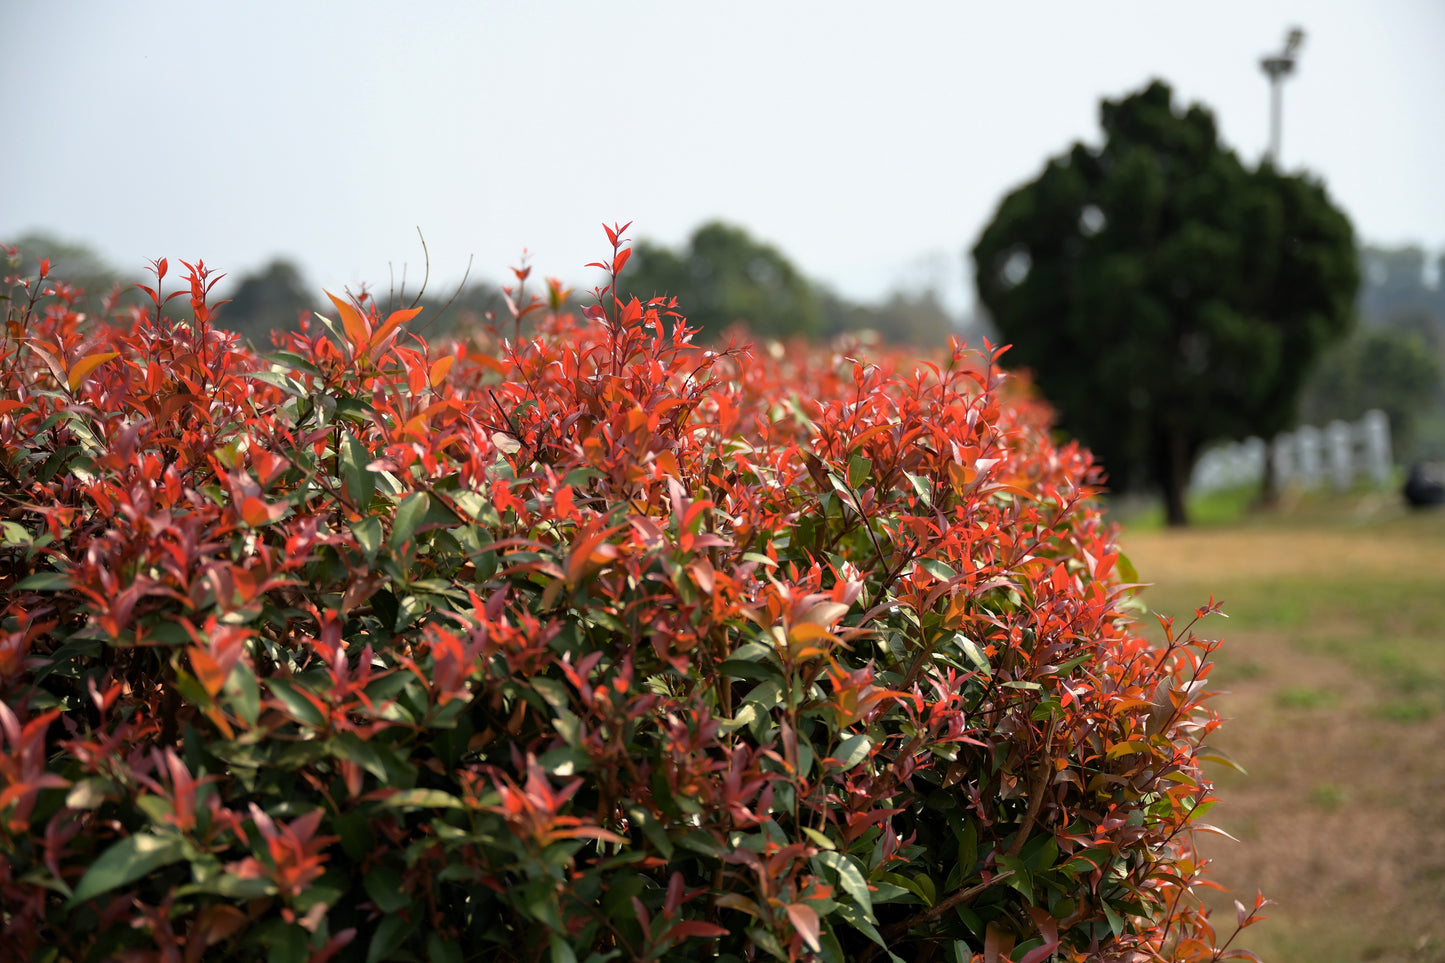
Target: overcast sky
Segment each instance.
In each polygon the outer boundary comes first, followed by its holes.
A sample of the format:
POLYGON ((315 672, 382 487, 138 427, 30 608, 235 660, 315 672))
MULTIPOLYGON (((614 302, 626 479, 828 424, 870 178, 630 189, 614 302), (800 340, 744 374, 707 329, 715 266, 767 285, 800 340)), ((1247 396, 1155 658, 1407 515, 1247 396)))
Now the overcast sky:
POLYGON ((1180 97, 1212 106, 1225 141, 1252 163, 1266 148, 1269 90, 1258 63, 1296 23, 1307 31, 1297 73, 1285 84, 1282 165, 1319 174, 1365 241, 1445 248, 1445 3, 1440 0, 1214 0, 1210 3, 1132 2, 691 2, 304 2, 203 3, 0 0, 0 89, 7 133, 0 151, 0 241, 37 228, 92 245, 115 266, 137 271, 148 257, 202 257, 236 277, 281 254, 298 260, 315 286, 387 285, 388 263, 420 271, 419 225, 430 248, 434 282, 458 279, 473 254, 475 275, 498 280, 526 247, 538 271, 591 286, 584 264, 607 252, 601 222, 633 220, 633 235, 678 244, 702 221, 720 216, 779 246, 804 272, 855 298, 878 299, 895 286, 934 283, 956 307, 973 299, 962 260, 1003 195, 1077 140, 1098 141, 1097 104, 1164 77, 1180 97))

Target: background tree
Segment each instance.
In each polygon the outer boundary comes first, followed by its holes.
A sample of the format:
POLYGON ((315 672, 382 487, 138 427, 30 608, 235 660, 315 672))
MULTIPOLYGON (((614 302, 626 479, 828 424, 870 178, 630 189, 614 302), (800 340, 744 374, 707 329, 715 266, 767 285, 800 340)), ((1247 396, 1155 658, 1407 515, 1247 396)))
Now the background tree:
POLYGON ((1357 419, 1365 410, 1380 409, 1389 417, 1394 451, 1407 460, 1418 455, 1438 455, 1428 437, 1422 450, 1418 445, 1417 427, 1422 416, 1435 410, 1442 388, 1442 365, 1436 354, 1419 333, 1385 327, 1362 330, 1328 352, 1311 381, 1302 406, 1302 416, 1310 423, 1321 424, 1334 419, 1357 419))
POLYGON ((1354 420, 1371 407, 1384 410, 1390 419, 1394 452, 1403 461, 1445 458, 1445 288, 1438 273, 1433 279, 1426 273, 1427 254, 1417 247, 1386 248, 1368 245, 1360 251, 1361 287, 1358 303, 1361 329, 1341 344, 1330 349, 1307 386, 1301 406, 1301 418, 1316 425, 1335 418, 1354 420))
POLYGON ((644 301, 656 295, 677 296, 682 313, 706 335, 715 336, 730 325, 741 321, 761 337, 817 336, 824 330, 824 316, 819 297, 810 282, 776 248, 756 240, 741 228, 715 221, 696 229, 684 250, 676 251, 644 241, 637 242, 619 283, 644 301))
POLYGON ((1360 298, 1361 317, 1368 324, 1388 324, 1404 317, 1427 319, 1440 335, 1445 335, 1445 253, 1439 256, 1434 284, 1427 283, 1426 270, 1427 255, 1419 246, 1392 248, 1368 245, 1361 250, 1362 287, 1360 298))
MULTIPOLYGON (((926 287, 919 294, 896 289, 880 304, 860 304, 823 288, 818 294, 824 318, 824 334, 830 336, 849 332, 874 331, 884 343, 928 347, 942 347, 947 345, 949 336, 963 334, 963 330, 944 306, 935 290, 926 287)), ((971 344, 978 344, 978 337, 964 339, 971 344)))
POLYGON ((104 302, 114 296, 119 304, 139 304, 141 299, 132 282, 143 279, 138 266, 127 278, 104 261, 101 255, 85 244, 62 239, 44 232, 32 232, 5 243, 17 249, 22 262, 17 266, 19 274, 34 276, 40 259, 47 258, 51 261, 51 275, 83 290, 79 308, 94 316, 104 313, 104 302))
POLYGON ((271 331, 295 330, 301 317, 316 309, 317 303, 298 266, 285 258, 276 258, 259 271, 241 276, 227 303, 218 314, 218 323, 225 328, 235 331, 262 348, 269 346, 271 331))
POLYGON ((1101 104, 1104 145, 1094 149, 1079 144, 1049 162, 1040 176, 1007 195, 972 252, 979 297, 1005 340, 1015 345, 1004 361, 1033 370, 1038 385, 1059 410, 1062 425, 1089 445, 1104 463, 1116 488, 1159 485, 1170 524, 1186 523, 1184 495, 1193 462, 1207 441, 1279 431, 1292 421, 1303 380, 1319 352, 1349 329, 1359 277, 1351 225, 1316 181, 1277 172, 1268 164, 1252 171, 1219 143, 1213 114, 1198 104, 1178 112, 1169 86, 1156 80, 1140 93, 1101 104))

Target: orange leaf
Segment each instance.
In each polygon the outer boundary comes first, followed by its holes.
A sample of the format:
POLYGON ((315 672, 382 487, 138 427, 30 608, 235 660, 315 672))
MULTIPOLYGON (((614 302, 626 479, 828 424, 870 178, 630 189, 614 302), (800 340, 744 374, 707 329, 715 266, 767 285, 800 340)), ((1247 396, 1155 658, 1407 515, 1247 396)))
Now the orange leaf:
POLYGON ((789 629, 788 635, 790 643, 799 643, 811 641, 822 638, 836 641, 836 637, 824 626, 815 622, 808 621, 795 623, 789 629))
POLYGON ((326 291, 327 296, 337 308, 344 328, 354 347, 359 349, 368 345, 370 338, 370 327, 364 316, 351 304, 326 291))
POLYGON ((421 307, 393 311, 377 329, 370 339, 370 345, 374 349, 384 344, 386 339, 402 324, 418 315, 422 311, 421 307))
POLYGON ((67 376, 67 383, 72 392, 76 389, 87 375, 99 366, 109 360, 118 356, 118 352, 111 351, 89 355, 76 363, 67 376))
POLYGON ((188 652, 190 662, 198 680, 209 695, 214 698, 223 686, 227 675, 217 661, 209 652, 199 646, 192 646, 188 652))
POLYGON ((429 383, 434 388, 439 386, 445 378, 449 370, 455 361, 455 356, 449 355, 438 359, 433 363, 430 370, 429 383))
POLYGON ((500 374, 505 373, 506 369, 504 365, 497 359, 491 356, 478 352, 472 352, 467 354, 467 358, 471 361, 488 368, 500 374))
POLYGON ((271 512, 265 502, 254 494, 243 498, 240 508, 240 513, 243 520, 249 525, 256 527, 262 526, 272 520, 271 512))

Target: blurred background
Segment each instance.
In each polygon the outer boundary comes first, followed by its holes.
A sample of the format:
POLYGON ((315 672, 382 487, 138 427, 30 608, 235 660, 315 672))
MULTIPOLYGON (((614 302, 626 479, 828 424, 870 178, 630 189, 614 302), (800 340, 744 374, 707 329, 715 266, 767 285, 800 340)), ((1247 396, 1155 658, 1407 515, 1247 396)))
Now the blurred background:
POLYGON ((501 307, 497 286, 522 259, 585 293, 603 280, 583 266, 609 253, 601 225, 629 221, 637 249, 622 285, 643 297, 670 293, 710 337, 743 320, 758 336, 828 338, 848 331, 929 351, 953 336, 1002 339, 1060 413, 1061 426, 1104 458, 1116 500, 1152 609, 1184 613, 1213 594, 1238 601, 1218 673, 1236 691, 1220 704, 1241 718, 1223 738, 1254 776, 1222 775, 1228 798, 1211 816, 1244 841, 1209 848, 1224 881, 1247 898, 1257 885, 1282 903, 1258 940, 1280 960, 1445 960, 1445 573, 1445 513, 1406 514, 1399 491, 1408 471, 1445 460, 1445 5, 1438 0, 1076 4, 676 2, 177 3, 0 3, 0 88, 8 137, 0 151, 0 242, 55 261, 55 272, 98 294, 141 277, 148 258, 200 258, 229 274, 217 292, 233 299, 220 320, 261 345, 331 290, 424 293, 432 314, 467 279, 447 324, 501 307))

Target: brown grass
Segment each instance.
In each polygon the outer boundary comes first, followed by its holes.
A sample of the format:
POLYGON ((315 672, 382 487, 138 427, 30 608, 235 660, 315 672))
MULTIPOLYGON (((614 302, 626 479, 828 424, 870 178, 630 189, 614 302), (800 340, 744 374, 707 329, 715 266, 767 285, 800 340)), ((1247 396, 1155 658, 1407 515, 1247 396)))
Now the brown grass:
POLYGON ((1208 817, 1240 840, 1201 836, 1201 848, 1213 861, 1214 878, 1234 892, 1218 901, 1220 929, 1232 927, 1232 898, 1249 901, 1257 888, 1276 901, 1268 920, 1240 937, 1266 961, 1445 961, 1445 512, 1412 516, 1386 509, 1361 514, 1348 504, 1330 513, 1252 521, 1210 530, 1126 533, 1122 541, 1143 580, 1157 583, 1142 594, 1145 604, 1185 620, 1213 594, 1233 617, 1204 623, 1203 631, 1225 639, 1216 664, 1217 707, 1230 721, 1216 742, 1249 772, 1245 777, 1223 768, 1214 773, 1221 801, 1208 817))

